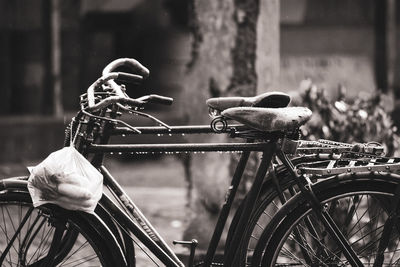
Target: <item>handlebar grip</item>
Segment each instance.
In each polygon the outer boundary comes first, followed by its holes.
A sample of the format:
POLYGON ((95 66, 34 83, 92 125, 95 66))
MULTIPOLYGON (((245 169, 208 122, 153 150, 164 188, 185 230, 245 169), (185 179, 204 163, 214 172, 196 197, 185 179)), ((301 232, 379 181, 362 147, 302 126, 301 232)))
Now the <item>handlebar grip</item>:
POLYGON ((131 58, 120 58, 113 61, 106 66, 103 70, 102 74, 103 76, 109 73, 114 71, 117 68, 121 66, 128 67, 136 74, 141 75, 143 78, 147 78, 149 75, 149 70, 136 60, 131 58))
POLYGON ((138 98, 138 100, 143 101, 149 103, 159 104, 166 105, 171 105, 173 102, 173 98, 152 94, 153 95, 149 95, 138 98))
POLYGON ((151 101, 153 103, 165 105, 171 105, 173 102, 173 98, 169 97, 162 96, 158 95, 150 95, 151 101))
POLYGON ((116 80, 123 82, 131 83, 136 84, 140 83, 143 79, 143 76, 139 75, 126 73, 122 72, 118 72, 118 76, 117 76, 116 80))

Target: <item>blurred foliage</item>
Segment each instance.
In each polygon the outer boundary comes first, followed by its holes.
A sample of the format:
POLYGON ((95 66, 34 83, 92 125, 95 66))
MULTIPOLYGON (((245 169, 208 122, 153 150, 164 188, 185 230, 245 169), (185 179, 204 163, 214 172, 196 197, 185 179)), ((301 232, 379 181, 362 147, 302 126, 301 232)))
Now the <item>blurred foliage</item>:
POLYGON ((390 105, 387 100, 391 98, 384 95, 380 92, 368 97, 361 97, 354 99, 346 99, 346 89, 339 85, 338 92, 336 99, 329 99, 326 95, 324 90, 318 87, 309 79, 302 81, 300 88, 300 94, 298 98, 294 100, 294 104, 309 107, 313 112, 312 117, 308 123, 302 127, 302 131, 304 138, 309 140, 328 139, 343 142, 369 142, 374 141, 383 144, 386 148, 386 155, 391 156, 396 156, 400 155, 399 150, 400 138, 387 109, 390 105))

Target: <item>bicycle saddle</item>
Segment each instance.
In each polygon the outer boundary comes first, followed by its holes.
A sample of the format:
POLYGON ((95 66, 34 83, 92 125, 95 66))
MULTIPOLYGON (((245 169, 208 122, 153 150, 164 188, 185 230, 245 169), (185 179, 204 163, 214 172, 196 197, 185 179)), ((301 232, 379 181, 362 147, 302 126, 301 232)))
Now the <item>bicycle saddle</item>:
POLYGON ((271 132, 276 131, 282 131, 293 130, 306 123, 310 118, 313 112, 307 108, 303 107, 294 107, 272 108, 246 107, 236 107, 224 110, 221 114, 226 117, 237 121, 251 127, 261 131, 271 132))
POLYGON ((290 96, 284 93, 280 92, 266 92, 268 93, 261 94, 257 96, 251 97, 225 97, 211 98, 206 101, 206 104, 211 108, 220 111, 230 108, 237 107, 255 107, 276 108, 285 107, 289 104, 290 100, 290 96))

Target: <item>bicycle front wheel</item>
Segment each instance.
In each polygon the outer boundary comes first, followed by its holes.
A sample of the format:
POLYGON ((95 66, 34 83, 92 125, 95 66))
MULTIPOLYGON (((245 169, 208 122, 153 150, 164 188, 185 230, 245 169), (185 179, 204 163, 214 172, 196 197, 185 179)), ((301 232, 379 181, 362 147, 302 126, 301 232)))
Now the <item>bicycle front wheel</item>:
MULTIPOLYGON (((398 266, 400 262, 400 225, 398 221, 390 231, 390 236, 386 241, 382 241, 383 231, 391 209, 396 187, 399 181, 398 176, 371 175, 359 176, 346 175, 329 179, 318 184, 314 189, 315 194, 329 213, 352 249, 364 266, 373 266, 377 258, 379 246, 385 243, 385 248, 382 254, 383 262, 380 266, 398 266)), ((290 200, 276 216, 273 223, 269 225, 262 235, 258 243, 252 259, 252 266, 351 266, 346 257, 342 246, 337 244, 329 234, 326 228, 316 215, 304 195, 300 194, 290 200)))
POLYGON ((33 208, 29 194, 24 192, 12 192, 2 191, 0 195, 0 266, 124 266, 124 261, 115 257, 113 248, 108 247, 109 242, 102 237, 99 229, 91 225, 77 212, 72 212, 53 206, 44 206, 39 209, 33 208))

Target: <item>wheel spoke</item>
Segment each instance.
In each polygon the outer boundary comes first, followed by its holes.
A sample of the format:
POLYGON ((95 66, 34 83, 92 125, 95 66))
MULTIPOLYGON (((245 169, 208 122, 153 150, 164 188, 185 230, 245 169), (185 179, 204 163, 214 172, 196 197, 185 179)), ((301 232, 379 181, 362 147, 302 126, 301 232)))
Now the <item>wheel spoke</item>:
MULTIPOLYGON (((340 226, 343 236, 348 240, 351 247, 364 266, 372 266, 375 258, 378 254, 377 250, 383 230, 385 219, 388 215, 384 208, 387 206, 381 201, 373 201, 373 196, 366 194, 358 194, 356 199, 352 196, 347 196, 324 203, 329 207, 329 212, 337 225, 340 226), (350 215, 353 215, 350 221, 350 215)), ((323 266, 342 265, 347 266, 349 263, 336 243, 325 234, 325 227, 320 223, 315 223, 318 219, 314 216, 310 209, 302 218, 297 221, 285 238, 287 240, 282 243, 279 254, 277 254, 276 261, 273 266, 323 266), (311 262, 306 260, 305 256, 311 256, 311 262), (298 235, 299 229, 304 234, 298 235), (301 251, 308 251, 306 255, 301 251), (323 249, 326 254, 320 253, 323 249), (314 222, 311 226, 309 222, 314 222)), ((386 243, 388 244, 382 255, 383 266, 395 266, 400 262, 399 254, 400 250, 399 246, 400 242, 399 238, 398 227, 394 226, 390 238, 386 243)), ((283 221, 281 225, 286 224, 283 221)))
MULTIPOLYGON (((17 238, 19 240, 18 236, 20 235, 20 231, 21 231, 33 210, 33 208, 31 208, 27 213, 24 218, 21 222, 17 229, 15 227, 13 223, 12 223, 14 231, 14 234, 10 239, 6 238, 8 239, 8 243, 6 247, 2 252, 3 253, 0 258, 0 263, 2 263, 3 262, 11 247, 15 249, 16 250, 14 246, 14 242, 17 238)), ((11 216, 9 212, 7 207, 6 206, 7 211, 7 215, 8 214, 11 221, 12 221, 11 216)))

